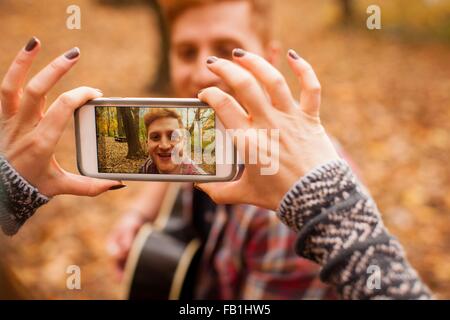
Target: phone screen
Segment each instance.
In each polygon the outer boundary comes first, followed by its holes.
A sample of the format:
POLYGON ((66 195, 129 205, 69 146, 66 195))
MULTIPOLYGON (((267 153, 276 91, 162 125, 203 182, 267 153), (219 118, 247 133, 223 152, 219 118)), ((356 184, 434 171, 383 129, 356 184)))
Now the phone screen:
POLYGON ((216 134, 215 114, 213 109, 208 107, 175 107, 119 106, 95 106, 96 125, 98 173, 149 174, 184 175, 216 175, 215 147, 216 134))

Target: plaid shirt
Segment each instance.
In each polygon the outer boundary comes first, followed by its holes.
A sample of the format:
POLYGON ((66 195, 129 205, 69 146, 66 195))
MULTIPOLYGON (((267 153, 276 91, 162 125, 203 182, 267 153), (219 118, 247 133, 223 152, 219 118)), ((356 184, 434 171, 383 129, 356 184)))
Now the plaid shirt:
MULTIPOLYGON (((337 297, 334 291, 319 280, 319 266, 299 256, 294 251, 297 234, 282 223, 274 212, 248 205, 234 205, 227 211, 224 206, 217 206, 214 212, 209 212, 209 216, 212 221, 212 226, 205 245, 203 259, 198 276, 195 297, 199 299, 227 299, 266 300, 323 299, 333 299, 337 297)), ((358 173, 357 168, 342 148, 338 141, 333 139, 333 143, 341 157, 347 161, 354 171, 358 173)))
POLYGON ((196 299, 311 299, 334 298, 334 293, 318 280, 318 268, 315 264, 297 256, 294 250, 296 234, 279 221, 274 212, 247 205, 232 206, 227 212, 224 206, 217 206, 215 212, 209 212, 209 216, 213 219, 212 227, 205 245, 203 259, 198 278, 195 295, 196 299))

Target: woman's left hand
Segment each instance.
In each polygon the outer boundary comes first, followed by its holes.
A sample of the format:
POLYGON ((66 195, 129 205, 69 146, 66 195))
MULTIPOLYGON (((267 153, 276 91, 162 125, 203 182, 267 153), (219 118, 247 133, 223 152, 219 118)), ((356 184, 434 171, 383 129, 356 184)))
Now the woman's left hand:
POLYGON ((73 115, 74 110, 89 100, 100 97, 102 93, 95 89, 87 87, 80 87, 63 93, 53 102, 45 113, 46 94, 79 59, 79 51, 77 47, 59 56, 37 74, 25 86, 25 79, 33 61, 40 49, 40 43, 36 38, 32 38, 28 44, 20 50, 3 79, 1 86, 0 117, 0 152, 20 175, 43 194, 49 197, 61 194, 95 196, 110 189, 120 188, 122 184, 118 181, 103 180, 90 178, 70 173, 62 169, 57 162, 54 155, 55 148, 62 134, 73 115))

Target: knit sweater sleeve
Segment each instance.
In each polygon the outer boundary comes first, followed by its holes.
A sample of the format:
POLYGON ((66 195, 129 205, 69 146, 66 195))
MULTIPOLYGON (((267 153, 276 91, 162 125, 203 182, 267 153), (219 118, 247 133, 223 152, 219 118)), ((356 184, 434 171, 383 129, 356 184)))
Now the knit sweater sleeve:
POLYGON ((335 287, 342 299, 432 299, 430 291, 422 282, 415 270, 411 267, 399 242, 389 234, 383 223, 376 205, 345 162, 340 160, 327 163, 315 169, 299 180, 285 196, 280 205, 278 215, 283 222, 298 233, 296 248, 298 254, 317 263, 322 266, 321 279, 335 287))
POLYGON ((5 158, 0 155, 0 225, 3 232, 7 235, 15 235, 21 227, 34 213, 39 207, 47 203, 50 199, 40 193, 37 188, 28 183, 9 163, 5 158))

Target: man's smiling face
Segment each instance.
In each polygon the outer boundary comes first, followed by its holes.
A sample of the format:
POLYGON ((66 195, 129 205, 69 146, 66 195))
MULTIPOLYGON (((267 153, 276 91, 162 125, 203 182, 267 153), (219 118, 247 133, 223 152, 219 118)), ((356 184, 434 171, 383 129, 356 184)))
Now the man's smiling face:
POLYGON ((222 1, 216 3, 193 7, 180 14, 172 25, 171 34, 171 50, 170 54, 171 72, 171 80, 176 96, 181 97, 196 97, 199 90, 212 86, 216 86, 227 92, 230 91, 219 78, 207 69, 206 61, 209 56, 215 56, 230 59, 233 48, 241 48, 265 56, 264 47, 262 39, 252 24, 253 15, 250 2, 245 1, 222 1))
POLYGON ((180 128, 178 120, 171 117, 163 117, 165 118, 160 118, 153 121, 148 128, 148 152, 160 173, 171 174, 175 174, 181 165, 172 162, 172 153, 175 147, 177 147, 176 151, 181 150, 182 146, 182 141, 178 132, 180 128))

